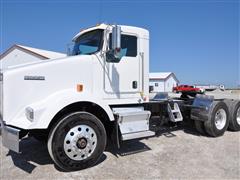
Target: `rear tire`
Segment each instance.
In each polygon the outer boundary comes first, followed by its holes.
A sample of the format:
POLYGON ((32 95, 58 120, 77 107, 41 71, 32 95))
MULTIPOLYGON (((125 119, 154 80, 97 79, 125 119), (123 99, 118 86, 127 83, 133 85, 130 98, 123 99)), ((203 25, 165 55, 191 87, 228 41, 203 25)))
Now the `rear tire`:
POLYGON ((240 131, 240 101, 238 100, 225 100, 226 105, 228 106, 229 114, 229 129, 233 131, 240 131))
POLYGON ((208 120, 204 122, 204 126, 207 133, 209 135, 213 137, 215 137, 222 136, 225 132, 228 127, 229 123, 229 114, 227 106, 223 101, 214 101, 211 106, 210 110, 209 111, 208 120))
POLYGON ((102 155, 106 145, 106 132, 104 127, 100 120, 95 116, 87 112, 76 112, 68 115, 61 119, 51 130, 49 134, 48 143, 48 150, 51 157, 56 165, 60 168, 66 171, 74 171, 87 168, 93 166, 99 160, 102 155))

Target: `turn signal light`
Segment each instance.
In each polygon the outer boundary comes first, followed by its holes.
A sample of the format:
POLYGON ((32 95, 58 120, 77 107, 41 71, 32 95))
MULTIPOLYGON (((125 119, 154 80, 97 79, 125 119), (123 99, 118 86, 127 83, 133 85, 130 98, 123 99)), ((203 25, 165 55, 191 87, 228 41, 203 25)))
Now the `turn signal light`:
POLYGON ((81 84, 77 84, 77 92, 82 92, 83 90, 83 85, 81 84))

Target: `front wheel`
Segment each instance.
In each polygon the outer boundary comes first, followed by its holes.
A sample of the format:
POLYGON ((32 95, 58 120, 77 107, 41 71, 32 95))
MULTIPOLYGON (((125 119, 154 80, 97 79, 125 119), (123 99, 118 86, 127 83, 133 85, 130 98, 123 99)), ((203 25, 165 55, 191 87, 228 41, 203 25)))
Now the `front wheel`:
POLYGON ((73 171, 83 169, 94 165, 101 157, 106 145, 106 134, 105 129, 103 125, 99 119, 93 115, 87 112, 76 112, 70 114, 63 118, 54 126, 50 132, 48 140, 48 150, 51 157, 57 166, 66 171, 73 171))

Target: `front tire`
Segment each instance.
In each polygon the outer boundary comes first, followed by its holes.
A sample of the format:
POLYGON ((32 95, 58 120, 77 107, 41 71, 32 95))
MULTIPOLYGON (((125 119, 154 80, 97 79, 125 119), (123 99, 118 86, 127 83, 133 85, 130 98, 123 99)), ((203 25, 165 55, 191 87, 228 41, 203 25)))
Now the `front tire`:
POLYGON ((51 157, 56 165, 60 168, 66 171, 74 171, 87 168, 93 166, 99 160, 102 155, 106 145, 106 132, 104 127, 100 120, 95 116, 87 112, 76 112, 68 115, 61 119, 51 130, 49 134, 48 143, 48 150, 51 157))

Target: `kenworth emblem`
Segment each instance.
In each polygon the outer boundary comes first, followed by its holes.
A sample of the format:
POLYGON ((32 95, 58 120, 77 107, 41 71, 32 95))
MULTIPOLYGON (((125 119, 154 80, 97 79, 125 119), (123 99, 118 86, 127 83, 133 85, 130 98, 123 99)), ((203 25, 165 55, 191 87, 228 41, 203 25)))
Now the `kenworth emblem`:
POLYGON ((24 80, 45 80, 45 76, 24 76, 24 80))

